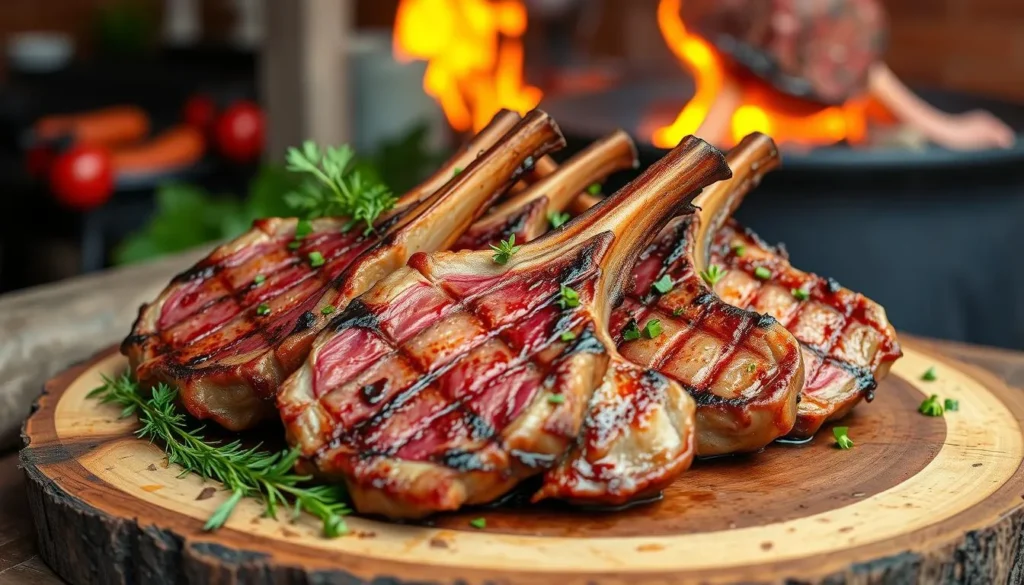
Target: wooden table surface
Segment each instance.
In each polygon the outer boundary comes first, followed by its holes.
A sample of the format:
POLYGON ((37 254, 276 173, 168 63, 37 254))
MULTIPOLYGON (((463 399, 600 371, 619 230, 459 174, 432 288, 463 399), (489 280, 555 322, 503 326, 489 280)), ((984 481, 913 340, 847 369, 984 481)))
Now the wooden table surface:
MULTIPOLYGON (((47 585, 64 583, 46 567, 35 553, 35 533, 31 521, 24 490, 22 473, 18 467, 17 453, 0 454, 0 585, 47 585)), ((1024 353, 946 342, 916 340, 957 359, 986 369, 1005 381, 1009 386, 1020 389, 1024 387, 1024 353)))

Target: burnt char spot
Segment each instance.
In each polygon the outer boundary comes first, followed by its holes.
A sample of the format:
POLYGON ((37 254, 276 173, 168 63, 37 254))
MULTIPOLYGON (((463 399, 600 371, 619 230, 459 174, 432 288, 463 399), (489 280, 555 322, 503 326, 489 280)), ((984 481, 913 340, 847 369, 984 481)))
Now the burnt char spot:
POLYGON ((842 286, 834 279, 830 277, 826 279, 827 287, 830 293, 835 294, 842 290, 842 286))
POLYGON ((355 327, 379 331, 379 321, 376 315, 360 300, 356 299, 351 302, 345 310, 340 313, 333 319, 329 323, 327 327, 335 332, 340 332, 346 329, 355 327))
POLYGON ((126 353, 131 346, 143 344, 149 336, 145 334, 129 334, 123 341, 120 347, 121 353, 126 353))
POLYGON ((223 268, 218 264, 209 265, 202 262, 180 273, 172 279, 172 283, 180 283, 200 279, 209 279, 219 272, 223 268))
POLYGON ((490 471, 492 466, 485 464, 478 454, 460 449, 452 449, 439 456, 439 462, 445 466, 460 472, 479 471, 490 471))
POLYGON ((775 326, 778 322, 776 318, 769 314, 763 314, 758 317, 756 324, 757 327, 766 329, 775 326))
POLYGON ((494 437, 498 432, 482 418, 471 412, 465 410, 466 421, 471 429, 473 439, 478 440, 484 440, 494 437))
POLYGON ((593 333, 593 325, 591 322, 567 349, 565 356, 581 353, 600 354, 606 353, 606 349, 604 345, 593 333))
POLYGON ((316 316, 310 311, 306 311, 300 316, 292 333, 300 333, 313 327, 316 323, 316 316))
POLYGON ((708 305, 716 301, 717 297, 713 293, 709 292, 705 292, 695 297, 692 302, 693 306, 701 306, 708 305))
POLYGON ((600 245, 600 241, 591 240, 586 246, 581 249, 579 253, 575 254, 571 262, 559 271, 558 278, 559 282, 564 283, 572 282, 578 280, 586 274, 594 264, 595 256, 599 249, 600 245))
POLYGON ((378 404, 386 393, 385 391, 387 387, 388 380, 385 377, 370 384, 362 386, 360 389, 360 396, 366 404, 373 405, 378 404))

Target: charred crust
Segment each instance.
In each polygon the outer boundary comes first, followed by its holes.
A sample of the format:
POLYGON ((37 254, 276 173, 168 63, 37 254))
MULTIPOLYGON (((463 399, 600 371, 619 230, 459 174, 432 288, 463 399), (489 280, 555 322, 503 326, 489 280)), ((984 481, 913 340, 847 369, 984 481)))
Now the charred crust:
POLYGON ((703 306, 711 304, 717 300, 717 297, 713 293, 709 292, 705 292, 693 298, 692 305, 695 306, 703 306))
POLYGON ((855 381, 856 390, 859 392, 871 392, 877 388, 877 382, 872 371, 869 367, 855 365, 840 359, 834 358, 821 348, 806 344, 801 343, 801 345, 813 354, 822 359, 823 364, 827 363, 835 366, 851 376, 855 381))
POLYGON ((385 377, 370 384, 365 385, 360 388, 360 396, 365 403, 369 405, 374 405, 380 402, 384 395, 388 385, 388 381, 385 377))
POLYGON ((355 299, 337 316, 329 322, 327 328, 336 332, 351 328, 362 328, 376 331, 380 331, 380 324, 376 315, 359 299, 355 299))
POLYGON ((179 274, 172 279, 171 283, 182 283, 200 279, 205 280, 211 278, 223 269, 220 264, 208 264, 208 260, 204 260, 179 274))
POLYGON ((316 315, 309 311, 302 313, 296 323, 293 333, 301 333, 313 327, 317 321, 316 315))
POLYGON ((759 328, 766 329, 776 326, 778 324, 778 320, 768 313, 759 315, 756 322, 756 326, 759 328))
POLYGON ((460 449, 451 449, 438 457, 437 463, 460 472, 483 471, 491 471, 494 467, 485 463, 480 457, 478 453, 471 452, 460 449))
POLYGON ((841 291, 843 287, 840 284, 840 283, 833 278, 829 277, 826 281, 827 288, 830 293, 835 294, 841 291))
POLYGON ((594 334, 593 323, 589 323, 566 350, 565 355, 584 354, 595 354, 599 355, 608 352, 604 345, 594 334))

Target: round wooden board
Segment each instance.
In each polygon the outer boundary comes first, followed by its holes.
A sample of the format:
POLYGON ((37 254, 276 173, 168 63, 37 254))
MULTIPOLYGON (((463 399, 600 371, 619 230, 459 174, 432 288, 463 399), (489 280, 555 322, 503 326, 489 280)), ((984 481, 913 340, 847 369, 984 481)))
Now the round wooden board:
POLYGON ((104 374, 117 374, 127 365, 112 349, 52 379, 25 429, 27 445, 22 454, 43 559, 72 584, 162 583, 516 583, 569 585, 579 583, 1020 583, 1024 573, 1024 395, 983 372, 907 343, 906 354, 880 386, 874 403, 860 406, 845 422, 857 446, 851 450, 836 450, 828 428, 806 445, 773 445, 760 454, 700 462, 665 493, 662 501, 616 512, 571 510, 554 506, 483 509, 435 519, 431 525, 402 525, 351 516, 349 537, 322 539, 317 521, 305 517, 293 523, 262 518, 260 504, 245 500, 223 530, 203 533, 202 523, 226 496, 216 485, 168 466, 159 448, 133 437, 134 422, 118 418, 118 409, 85 397, 104 374), (919 402, 931 393, 959 400, 960 410, 934 419, 916 413, 919 402), (938 381, 920 382, 921 373, 934 365, 938 381), (481 516, 487 519, 486 530, 470 528, 469 520, 481 516))

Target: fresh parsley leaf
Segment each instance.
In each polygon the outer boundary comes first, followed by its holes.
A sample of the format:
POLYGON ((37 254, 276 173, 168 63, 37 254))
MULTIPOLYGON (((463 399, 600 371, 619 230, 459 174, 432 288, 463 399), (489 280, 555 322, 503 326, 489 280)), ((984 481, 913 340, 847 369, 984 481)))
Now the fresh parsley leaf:
POLYGON ((299 240, 303 239, 307 236, 313 232, 313 228, 312 223, 306 219, 302 219, 297 222, 296 229, 294 235, 294 239, 299 240))
POLYGON ((761 280, 767 280, 771 278, 772 274, 771 270, 768 267, 760 266, 755 269, 754 274, 755 277, 761 280))
POLYGON ((512 234, 507 241, 504 240, 500 241, 498 246, 490 245, 491 249, 495 252, 492 257, 493 261, 500 265, 505 265, 513 255, 519 251, 521 246, 515 246, 515 234, 512 234))
POLYGON ((628 341, 637 340, 642 336, 638 324, 635 320, 631 319, 622 332, 623 340, 628 341))
POLYGON ((833 434, 836 441, 836 445, 838 448, 843 450, 850 449, 855 445, 848 435, 848 427, 833 427, 833 434))
POLYGON ((374 231, 373 224, 380 215, 393 207, 398 200, 385 185, 368 178, 363 172, 354 168, 354 151, 346 145, 339 148, 329 147, 322 149, 312 141, 306 141, 301 148, 289 148, 286 155, 287 170, 308 175, 308 180, 299 189, 286 194, 286 200, 292 207, 305 212, 308 217, 339 216, 349 217, 355 223, 362 221, 367 226, 364 234, 374 231))
POLYGON ((486 519, 482 517, 472 519, 469 523, 470 526, 476 529, 482 529, 486 528, 486 519))
POLYGON ((672 315, 675 316, 680 316, 684 312, 684 308, 682 307, 676 307, 673 311, 672 315))
POLYGON ((752 373, 756 371, 757 367, 755 363, 751 362, 746 366, 747 372, 752 373))
POLYGON ((601 183, 594 183, 589 185, 586 190, 588 194, 595 196, 601 194, 602 188, 601 183))
POLYGON ((104 384, 89 393, 89 397, 121 408, 123 416, 136 415, 141 427, 135 432, 138 437, 161 444, 170 464, 179 466, 185 471, 221 482, 232 495, 213 512, 204 526, 205 530, 216 530, 227 522, 241 500, 246 497, 258 498, 264 506, 266 517, 275 518, 279 508, 293 507, 296 513, 307 512, 319 518, 323 524, 323 535, 334 538, 347 532, 343 516, 349 513, 345 491, 338 485, 304 486, 311 477, 296 474, 293 467, 301 454, 297 450, 269 452, 256 447, 249 448, 236 441, 226 443, 207 439, 200 432, 202 427, 195 428, 178 408, 178 390, 161 383, 146 392, 125 373, 117 378, 102 377, 104 384))
POLYGON ((737 245, 732 248, 732 250, 735 256, 740 257, 744 256, 746 249, 744 245, 737 245))
POLYGON ((921 376, 921 380, 926 381, 935 381, 937 378, 937 374, 933 365, 927 369, 921 376))
POLYGON ((267 303, 261 303, 256 309, 256 314, 260 316, 266 316, 270 314, 271 310, 267 303))
POLYGON ((333 305, 325 305, 321 310, 321 314, 324 315, 328 315, 334 313, 336 309, 333 305))
POLYGON ((948 398, 944 400, 944 411, 955 412, 959 410, 959 401, 955 399, 950 399, 948 398))
POLYGON ((666 274, 652 284, 652 288, 661 294, 665 294, 671 291, 674 286, 673 280, 666 274))
POLYGON ((561 285, 557 302, 562 309, 578 307, 580 303, 578 293, 573 289, 565 285, 561 285))
POLYGON ((645 325, 642 332, 644 336, 649 339, 653 339, 659 336, 663 332, 659 319, 650 319, 645 325))
POLYGON ((264 283, 266 279, 265 275, 261 274, 258 274, 254 277, 253 282, 254 286, 260 286, 264 283))
POLYGON ((464 170, 460 167, 454 167, 452 176, 453 178, 459 175, 464 170))
POLYGON ((321 266, 325 264, 325 259, 320 251, 313 251, 308 254, 309 263, 312 268, 316 268, 321 266))
POLYGON ((809 299, 809 294, 806 290, 800 289, 795 288, 790 290, 793 297, 799 301, 803 301, 809 299))
POLYGON ((290 242, 289 243, 287 247, 291 250, 296 250, 302 246, 302 242, 299 240, 294 240, 290 242))
POLYGON ((712 287, 724 277, 727 272, 718 265, 712 264, 705 270, 700 272, 700 276, 707 284, 707 285, 712 287))
POLYGON ((563 404, 565 401, 565 397, 560 394, 552 394, 548 396, 547 401, 551 404, 563 404))
POLYGON ((577 336, 573 331, 568 330, 564 331, 560 334, 560 339, 563 341, 570 341, 575 340, 577 336))
POLYGON ((933 394, 922 402, 918 409, 920 413, 929 416, 937 417, 943 415, 944 411, 942 402, 939 400, 938 396, 933 394))
POLYGON ((561 213, 557 212, 549 212, 547 216, 552 229, 557 229, 563 225, 571 219, 571 215, 566 212, 561 213))

